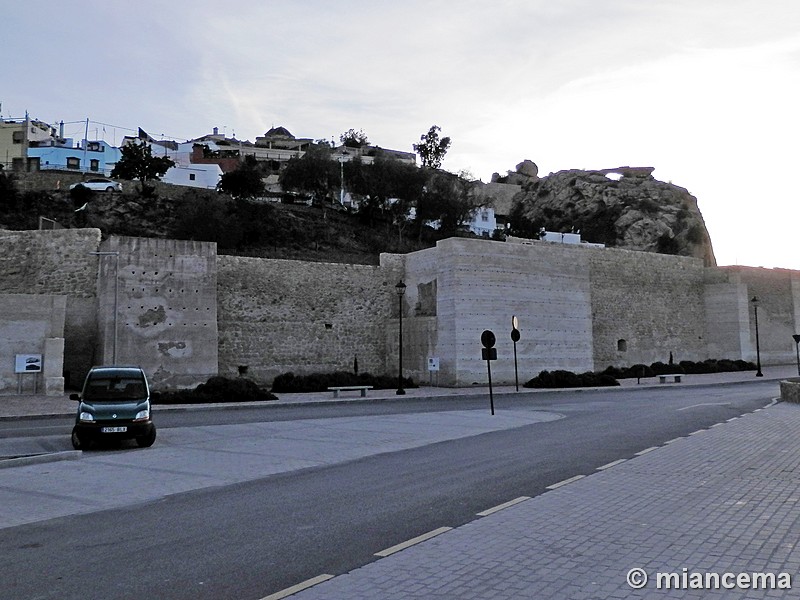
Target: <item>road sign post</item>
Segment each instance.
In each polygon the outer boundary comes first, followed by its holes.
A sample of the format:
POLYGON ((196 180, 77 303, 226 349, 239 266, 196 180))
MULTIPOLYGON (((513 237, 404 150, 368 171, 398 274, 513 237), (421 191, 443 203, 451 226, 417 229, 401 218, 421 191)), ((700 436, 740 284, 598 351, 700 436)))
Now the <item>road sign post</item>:
POLYGON ((491 361, 497 359, 497 351, 494 347, 496 342, 496 338, 493 332, 485 329, 481 335, 481 342, 483 346, 482 353, 482 358, 487 361, 488 378, 491 414, 494 415, 493 395, 491 373, 491 361))
POLYGON ((511 338, 513 342, 514 356, 515 378, 515 385, 516 391, 519 391, 518 374, 517 351, 517 343, 520 339, 521 335, 518 329, 518 320, 516 316, 512 316, 512 325, 511 338))

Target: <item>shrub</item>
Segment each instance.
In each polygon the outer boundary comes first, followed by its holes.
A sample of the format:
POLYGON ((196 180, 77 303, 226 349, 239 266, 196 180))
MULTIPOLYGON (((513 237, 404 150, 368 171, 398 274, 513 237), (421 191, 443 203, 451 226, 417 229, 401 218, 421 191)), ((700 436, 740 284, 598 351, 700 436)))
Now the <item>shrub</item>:
POLYGON ((187 389, 167 391, 153 394, 153 404, 183 404, 221 402, 232 402, 274 400, 278 398, 267 391, 262 389, 252 381, 242 377, 232 379, 220 376, 210 377, 207 382, 199 385, 192 390, 187 389))
POLYGON ((562 388, 591 387, 612 386, 619 385, 618 381, 613 377, 606 373, 598 373, 588 372, 577 374, 570 371, 562 370, 549 371, 543 370, 535 377, 524 384, 525 388, 562 388))
MULTIPOLYGON (((306 375, 296 375, 290 372, 277 376, 273 381, 272 392, 278 393, 326 392, 328 387, 359 385, 369 385, 376 389, 391 389, 397 387, 398 381, 396 377, 385 375, 376 376, 368 373, 361 373, 357 375, 348 371, 340 371, 329 373, 314 373, 306 375)), ((411 378, 403 378, 403 388, 413 388, 418 387, 411 378)))

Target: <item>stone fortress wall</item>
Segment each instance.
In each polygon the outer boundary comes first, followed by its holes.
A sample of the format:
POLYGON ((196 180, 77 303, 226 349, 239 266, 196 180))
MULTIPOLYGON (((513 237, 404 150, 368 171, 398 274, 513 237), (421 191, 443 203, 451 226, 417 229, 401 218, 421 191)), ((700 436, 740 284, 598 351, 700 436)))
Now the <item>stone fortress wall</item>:
MULTIPOLYGON (((113 236, 103 242, 97 229, 0 232, 0 299, 21 303, 14 295, 40 295, 64 298, 64 369, 67 385, 78 385, 91 364, 116 362, 143 365, 157 387, 193 386, 213 375, 236 376, 242 373, 264 385, 285 371, 300 374, 353 369, 355 359, 361 372, 397 375, 399 310, 403 310, 403 373, 419 381, 455 386, 487 383, 486 363, 481 360, 480 332, 490 328, 497 337, 498 360, 492 364, 493 383, 514 383, 511 317, 517 316, 522 337, 516 346, 521 383, 544 369, 593 370, 658 361, 721 358, 755 360, 755 328, 751 298, 758 295, 761 364, 793 363, 795 347, 791 336, 800 330, 800 272, 746 267, 705 268, 700 259, 542 242, 519 244, 455 238, 442 241, 436 247, 406 255, 382 255, 379 266, 353 265, 217 256, 215 244, 113 236), (429 357, 439 358, 439 371, 433 376, 427 369, 429 357), (408 288, 399 298, 395 286, 402 279, 408 288), (118 331, 114 336, 115 305, 118 331)), ((0 342, 0 393, 13 393, 13 353, 20 351, 0 342)), ((59 319, 37 329, 52 338, 59 319)), ((9 325, 14 315, 0 314, 0 329, 9 325)))

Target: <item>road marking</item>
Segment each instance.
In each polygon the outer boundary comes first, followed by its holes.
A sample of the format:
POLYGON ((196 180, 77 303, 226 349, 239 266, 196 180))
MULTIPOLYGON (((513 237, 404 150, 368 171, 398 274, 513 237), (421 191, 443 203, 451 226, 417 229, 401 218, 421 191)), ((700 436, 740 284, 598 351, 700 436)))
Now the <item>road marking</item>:
POLYGON ((666 442, 665 441, 665 445, 673 443, 679 440, 684 439, 683 437, 676 437, 678 438, 674 438, 666 442))
POLYGON ((700 433, 707 430, 703 429, 699 429, 701 430, 698 430, 688 434, 690 436, 692 436, 700 433))
POLYGON ((411 539, 407 541, 384 550, 375 554, 375 556, 385 557, 405 549, 412 546, 428 540, 452 529, 451 527, 442 527, 435 530, 411 539))
POLYGON ((477 516, 487 516, 494 513, 517 504, 529 499, 531 498, 526 496, 522 496, 507 502, 481 512, 477 513, 477 516))
POLYGON ((262 598, 261 600, 280 600, 328 580, 334 578, 334 575, 327 574, 323 574, 318 576, 262 598))
POLYGON ((563 486, 581 479, 585 477, 585 475, 578 475, 573 477, 551 485, 546 487, 547 490, 553 490, 563 486))
POLYGON ((648 448, 643 450, 634 454, 637 456, 640 456, 648 453, 653 451, 657 449, 657 447, 650 447, 648 448))
POLYGON ((726 422, 731 422, 736 420, 740 418, 741 417, 732 417, 734 418, 727 419, 726 422))
POLYGON ((599 471, 605 470, 627 461, 627 459, 620 459, 615 461, 599 467, 596 469, 599 471))
POLYGON ((677 409, 677 411, 682 411, 687 410, 692 408, 710 406, 726 406, 730 404, 730 402, 724 402, 720 403, 704 403, 696 404, 677 409))

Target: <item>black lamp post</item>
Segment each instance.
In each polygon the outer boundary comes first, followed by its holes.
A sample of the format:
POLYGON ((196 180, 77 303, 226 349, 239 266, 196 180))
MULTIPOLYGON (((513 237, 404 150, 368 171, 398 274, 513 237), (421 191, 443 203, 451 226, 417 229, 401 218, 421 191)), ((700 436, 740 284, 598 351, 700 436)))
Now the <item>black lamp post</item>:
POLYGON ((796 344, 797 361, 798 371, 798 376, 800 376, 800 334, 793 334, 793 338, 796 344))
POLYGON ((755 295, 751 301, 754 307, 755 332, 756 336, 757 365, 757 370, 756 377, 764 377, 761 369, 760 352, 759 336, 758 317, 758 313, 759 299, 755 295))
POLYGON ((402 375, 403 345, 402 329, 403 309, 403 298, 407 287, 401 279, 398 284, 395 286, 399 302, 399 351, 398 374, 398 388, 396 392, 397 395, 403 395, 406 393, 403 387, 402 375))

